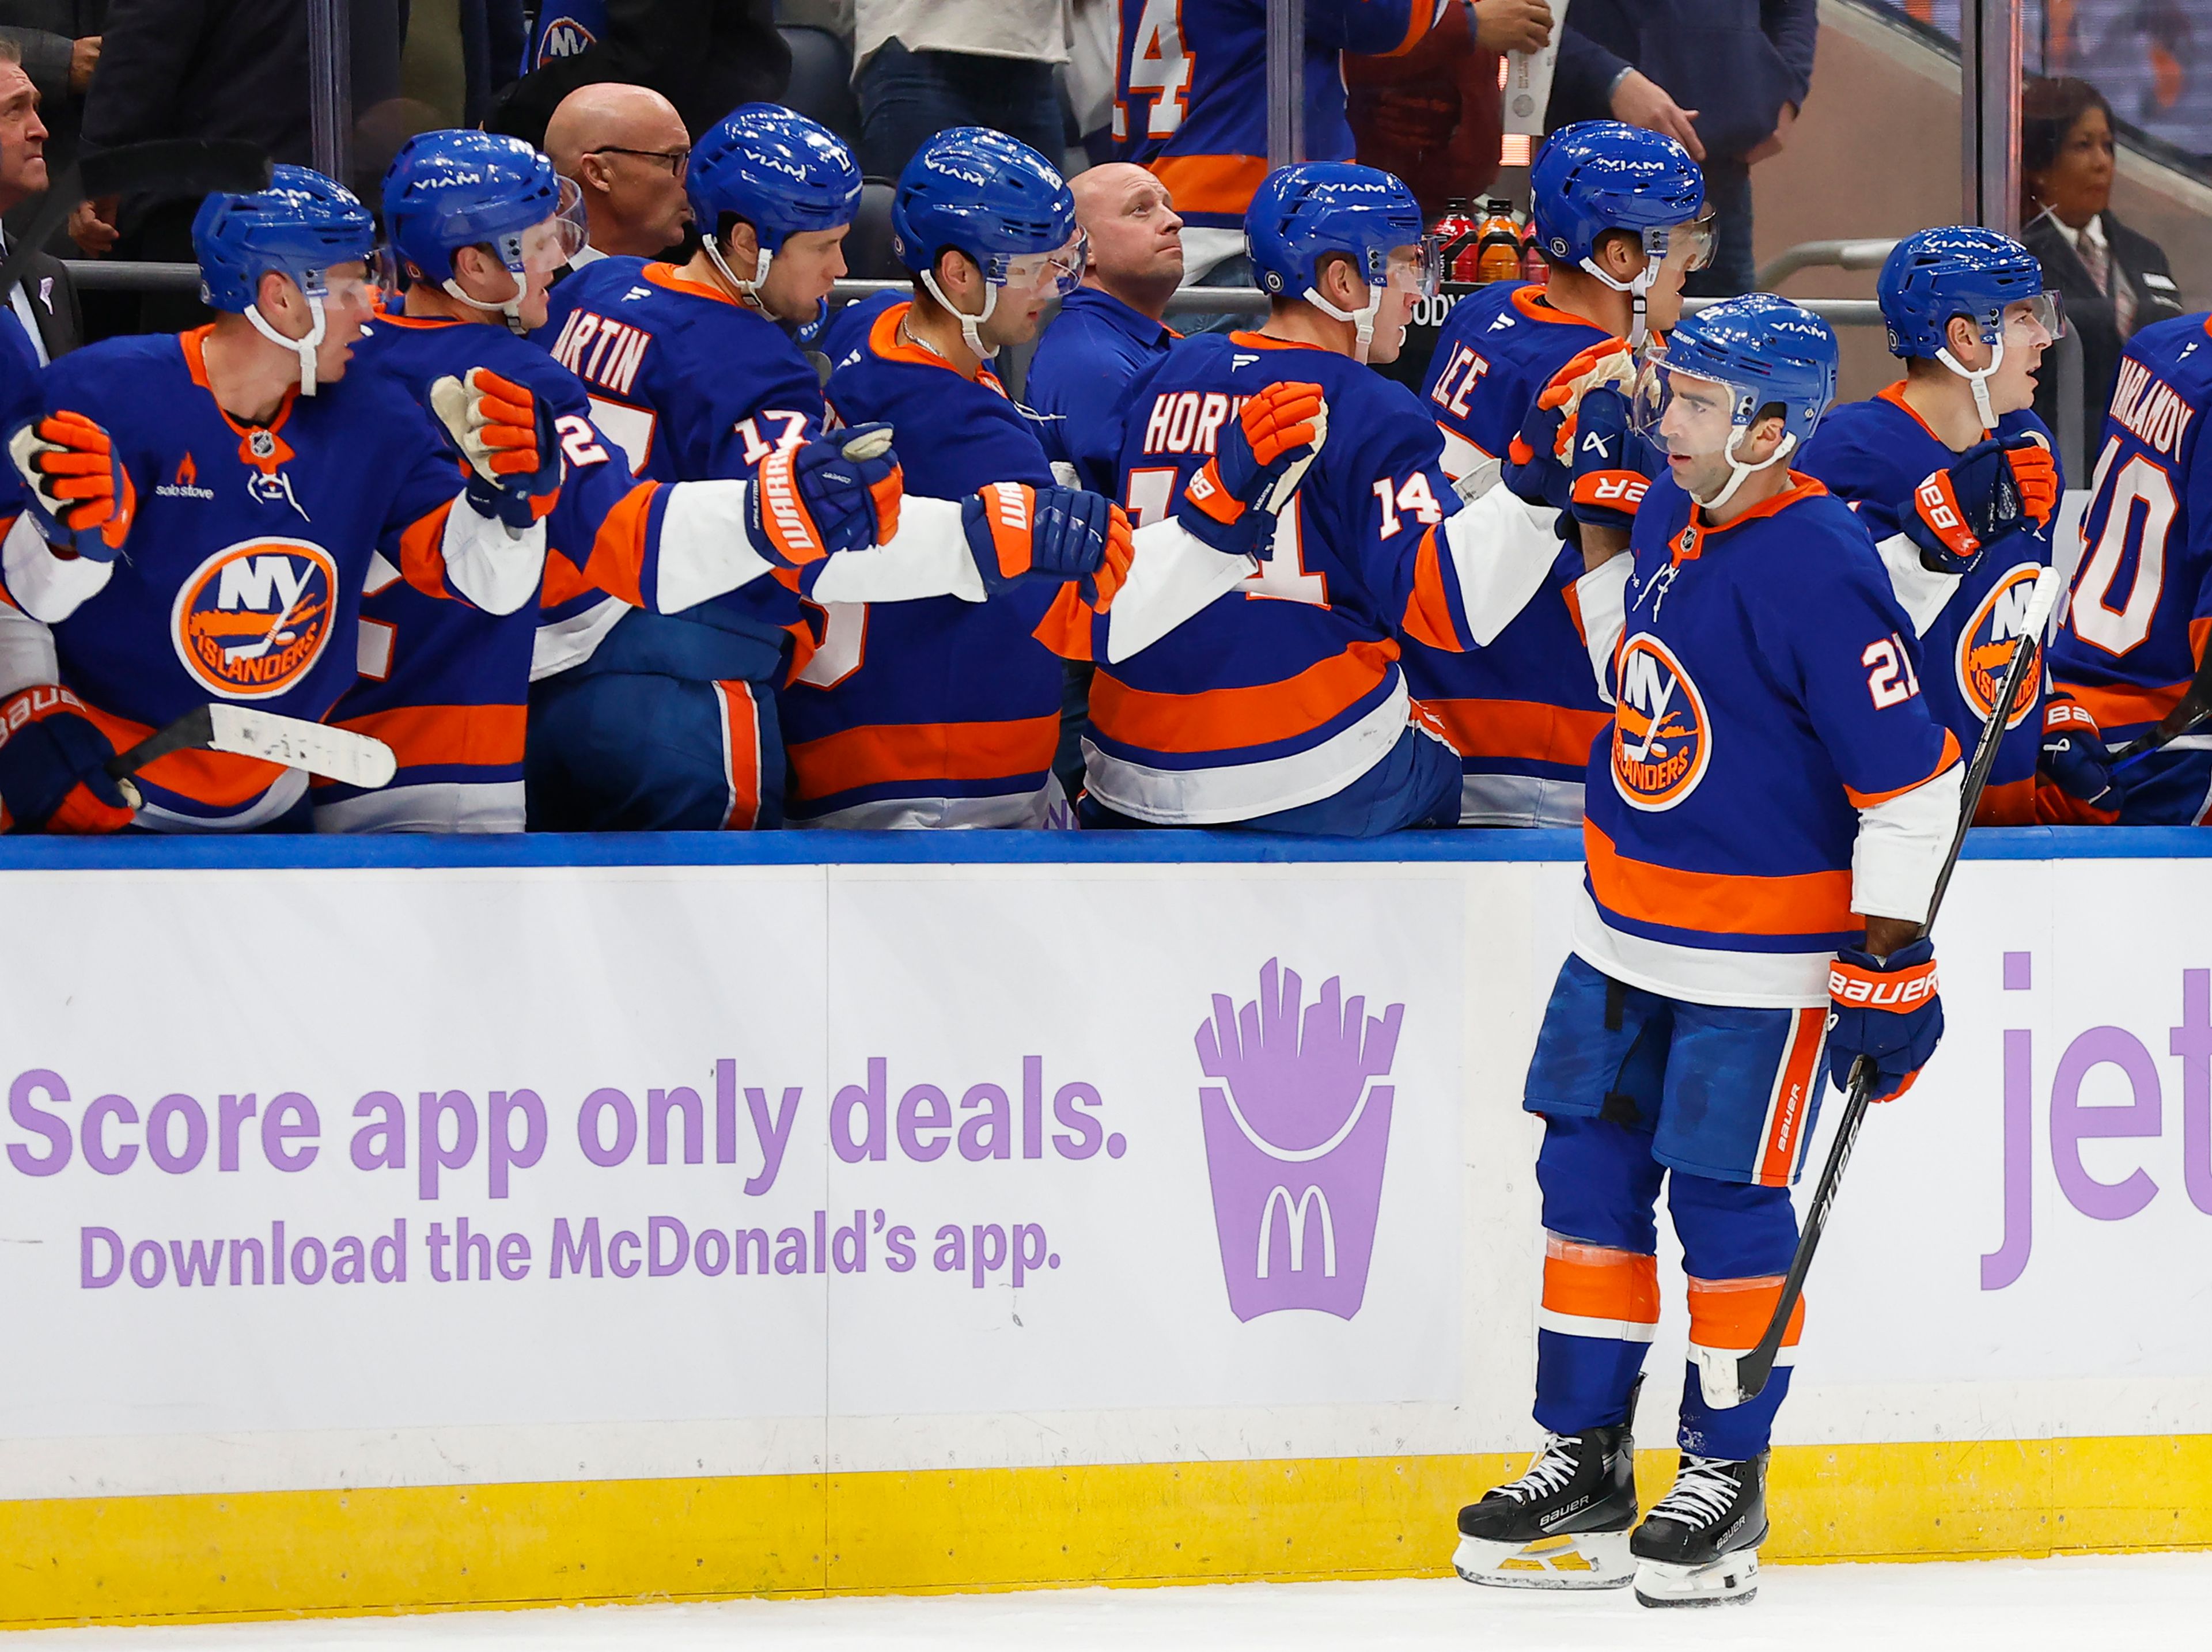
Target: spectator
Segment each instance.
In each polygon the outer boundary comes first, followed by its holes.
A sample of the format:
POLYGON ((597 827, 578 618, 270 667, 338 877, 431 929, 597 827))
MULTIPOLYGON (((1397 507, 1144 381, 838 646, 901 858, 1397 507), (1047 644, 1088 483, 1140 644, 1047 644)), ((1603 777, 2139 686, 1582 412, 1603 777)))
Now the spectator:
MULTIPOLYGON (((0 39, 12 40, 21 52, 21 66, 40 94, 40 114, 47 129, 44 158, 52 174, 58 175, 76 160, 83 99, 100 54, 107 0, 0 0, 0 39)), ((18 210, 15 220, 27 220, 28 211, 18 210)), ((100 242, 111 239, 103 229, 95 237, 100 242)), ((104 244, 86 250, 105 251, 104 244)))
POLYGON ((572 269, 608 254, 655 258, 680 242, 691 216, 684 179, 690 147, 686 128, 674 105, 660 94, 643 86, 605 82, 580 88, 562 100, 546 126, 544 149, 560 173, 578 184, 588 222, 588 246, 568 261, 572 269))
MULTIPOLYGON (((611 82, 647 86, 660 93, 676 106, 688 134, 703 132, 742 103, 780 100, 790 77, 791 52, 775 26, 772 0, 604 0, 604 31, 571 55, 550 55, 543 39, 536 50, 541 66, 516 82, 486 125, 544 148, 550 117, 566 97, 581 86, 611 82)), ((568 20, 567 9, 540 6, 541 31, 568 20)))
POLYGON ((921 143, 945 128, 970 125, 995 128, 1030 146, 1057 165, 1067 149, 1066 125, 1052 66, 1067 62, 1067 0, 855 0, 856 60, 862 127, 859 159, 866 176, 896 179, 921 143))
MULTIPOLYGON (((2069 328, 2081 343, 2085 439, 2094 443, 2126 340, 2141 326, 2181 313, 2182 304, 2166 254, 2158 245, 2117 220, 2108 209, 2116 163, 2111 105, 2094 86, 2076 77, 2032 80, 2023 97, 2022 170, 2027 223, 2021 238, 2041 265, 2046 287, 2063 295, 2069 328)), ((2057 373, 2047 368, 2037 390, 2035 410, 2055 430, 2058 425, 2057 373)))
MULTIPOLYGON (((1451 197, 1471 199, 1488 191, 1501 164, 1502 117, 1499 52, 1478 46, 1473 28, 1445 21, 1407 52, 1387 57, 1346 55, 1344 68, 1350 119, 1361 162, 1395 173, 1409 185, 1431 221, 1442 214, 1451 197)), ((1449 0, 1451 11, 1463 14, 1468 0, 1449 0)))
MULTIPOLYGON (((30 79, 15 42, 0 39, 0 214, 9 213, 46 191, 50 178, 43 149, 47 135, 40 113, 40 94, 30 79)), ((82 332, 75 290, 62 264, 40 247, 31 251, 25 275, 10 296, 11 312, 40 367, 76 346, 82 332)), ((0 253, 11 249, 5 238, 0 238, 0 253)))
POLYGON ((1747 292, 1756 283, 1750 167, 1780 152, 1809 89, 1818 33, 1818 0, 1578 0, 1570 8, 1547 118, 1552 130, 1590 118, 1614 118, 1674 137, 1703 167, 1718 237, 1712 264, 1686 283, 1690 295, 1725 296, 1747 292))

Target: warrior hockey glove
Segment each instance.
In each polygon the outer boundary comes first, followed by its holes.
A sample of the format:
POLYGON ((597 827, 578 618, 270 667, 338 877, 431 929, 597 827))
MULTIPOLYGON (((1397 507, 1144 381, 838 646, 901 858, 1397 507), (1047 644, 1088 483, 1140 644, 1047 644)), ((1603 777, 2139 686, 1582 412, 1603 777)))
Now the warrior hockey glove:
POLYGON ((1992 437, 1968 449, 1946 469, 1930 472, 1898 513, 1903 531, 1920 548, 1923 564, 1935 572, 1963 574, 1972 569, 1988 541, 2027 521, 2039 528, 2049 523, 2058 496, 2057 465, 2049 451, 2032 436, 2021 435, 2002 442, 1992 437))
POLYGON ((1610 338, 1577 353, 1554 374, 1531 407, 1515 438, 1509 443, 1502 477, 1509 489, 1527 502, 1566 511, 1571 504, 1576 440, 1582 401, 1589 390, 1605 386, 1625 387, 1633 383, 1633 358, 1625 341, 1610 338))
POLYGON ((2039 779, 2049 781, 2050 788, 2039 787, 2038 816, 2051 823, 2112 823, 2125 799, 2124 787, 2112 777, 2112 761, 2094 716, 2075 700, 2054 693, 2046 699, 2038 765, 2039 779), (2041 793, 2054 787, 2062 798, 2046 799, 2041 793))
POLYGON ((1094 608, 1104 610, 1126 579, 1133 556, 1129 527, 1121 509, 1097 493, 1057 487, 1038 489, 1016 483, 999 483, 983 489, 963 501, 963 521, 969 548, 988 592, 994 596, 1026 575, 1053 581, 1081 580, 1080 597, 1094 608))
POLYGON ((1899 1096, 1910 1088, 1941 1040, 1944 1025, 1931 941, 1923 937, 1879 960, 1859 948, 1841 949, 1830 971, 1828 985, 1832 1005, 1828 1024, 1827 1056, 1831 1078, 1838 1089, 1848 1089, 1854 1065, 1862 1056, 1873 1063, 1875 1075, 1869 1099, 1879 1102, 1899 1096))
POLYGON ((1276 519, 1288 504, 1328 439, 1328 407, 1321 386, 1285 380, 1268 385, 1245 400, 1236 416, 1221 425, 1214 455, 1195 473, 1174 502, 1174 516, 1194 536, 1224 554, 1270 557, 1276 519))
POLYGON ((116 753, 112 742, 88 716, 82 702, 66 688, 46 683, 22 690, 0 705, 0 830, 102 835, 131 824, 134 811, 102 765, 116 753))
POLYGON ((33 495, 48 539, 69 544, 78 556, 98 561, 112 561, 125 543, 136 513, 135 486, 106 430, 82 415, 64 411, 46 416, 16 430, 9 443, 10 456, 33 495))
POLYGON ((467 463, 465 497, 479 515, 495 518, 519 533, 548 513, 556 502, 564 472, 551 410, 528 389, 479 366, 461 377, 446 376, 430 386, 430 406, 467 463))
POLYGON ((902 470, 892 447, 892 428, 874 422, 772 453, 758 465, 747 504, 747 526, 754 547, 765 558, 785 568, 803 568, 838 552, 888 543, 896 532, 902 489, 902 470))
POLYGON ((1655 459, 1648 445, 1629 428, 1630 403, 1616 386, 1607 385, 1592 387, 1582 397, 1577 421, 1569 511, 1578 523, 1627 531, 1632 529, 1636 513, 1649 487, 1655 459))

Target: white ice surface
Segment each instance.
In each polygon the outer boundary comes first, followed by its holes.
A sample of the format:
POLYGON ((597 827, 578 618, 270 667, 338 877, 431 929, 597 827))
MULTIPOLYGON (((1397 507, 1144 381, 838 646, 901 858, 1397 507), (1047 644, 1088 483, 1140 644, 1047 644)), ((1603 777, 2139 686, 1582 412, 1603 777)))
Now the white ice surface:
POLYGON ((1382 1647, 1474 1652, 1721 1652, 1753 1648, 1790 1652, 2064 1651, 2212 1646, 2212 1555, 2155 1555, 1949 1564, 1772 1567, 1762 1574, 1759 1598, 1746 1606, 1656 1611, 1639 1607, 1626 1590, 1572 1596, 1480 1588, 1452 1580, 1044 1591, 987 1595, 735 1602, 222 1625, 37 1631, 5 1637, 6 1652, 700 1652, 728 1649, 1048 1649, 1052 1652, 1122 1648, 1322 1652, 1382 1647))

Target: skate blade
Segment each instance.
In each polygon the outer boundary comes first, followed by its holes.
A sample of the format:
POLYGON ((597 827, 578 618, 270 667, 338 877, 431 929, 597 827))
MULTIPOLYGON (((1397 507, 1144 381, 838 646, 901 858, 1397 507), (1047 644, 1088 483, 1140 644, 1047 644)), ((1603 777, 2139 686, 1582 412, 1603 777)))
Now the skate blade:
POLYGON ((1454 1557, 1455 1570, 1465 1581, 1486 1586, 1551 1590, 1594 1590, 1621 1588, 1633 1580, 1636 1564, 1628 1550, 1628 1532, 1564 1534, 1519 1544, 1462 1536, 1454 1557))
POLYGON ((1756 1548, 1738 1551, 1702 1565, 1688 1566, 1644 1560, 1638 1562, 1633 1578, 1636 1597, 1641 1605, 1651 1607, 1698 1606, 1748 1604, 1756 1598, 1759 1570, 1756 1548))

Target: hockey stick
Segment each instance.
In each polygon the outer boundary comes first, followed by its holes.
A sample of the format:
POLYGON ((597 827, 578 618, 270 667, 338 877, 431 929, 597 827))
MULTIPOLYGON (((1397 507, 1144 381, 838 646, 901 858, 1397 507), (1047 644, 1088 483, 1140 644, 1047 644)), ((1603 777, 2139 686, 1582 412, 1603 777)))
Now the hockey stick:
POLYGON ((161 139, 123 146, 87 155, 53 179, 38 210, 0 266, 0 304, 5 304, 34 257, 84 200, 107 196, 143 194, 183 197, 215 192, 245 192, 266 188, 272 179, 269 155, 258 145, 241 140, 161 139))
MULTIPOLYGON (((1758 1396, 1767 1382, 1836 1199, 1869 1108, 1875 1072, 1872 1063, 1863 1056, 1853 1066, 1844 1112, 1809 1207, 1804 1226, 1771 1321, 1753 1349, 1733 1358, 1733 1401, 1717 1399, 1709 1378, 1721 1379, 1720 1387, 1730 1386, 1724 1370, 1731 1357, 1720 1351, 1700 1359, 1700 1381, 1711 1404, 1739 1404, 1758 1396)), ((2047 626, 2063 584, 2055 569, 2045 568, 2031 592, 2019 641, 1962 783, 1959 819, 1917 938, 1930 932, 2000 748, 2009 711, 2042 650, 2047 626)))
POLYGON ((260 759, 370 790, 386 785, 396 773, 396 756, 381 740, 324 725, 226 703, 201 706, 106 762, 104 770, 117 781, 130 807, 138 808, 143 800, 128 777, 161 758, 185 750, 207 750, 260 759))
POLYGON ((2184 695, 2162 720, 2144 734, 2111 750, 2110 756, 2115 766, 2160 750, 2175 739, 2191 732, 2212 715, 2212 646, 2208 646, 2203 658, 2184 695))

